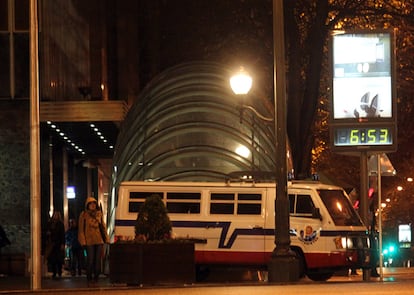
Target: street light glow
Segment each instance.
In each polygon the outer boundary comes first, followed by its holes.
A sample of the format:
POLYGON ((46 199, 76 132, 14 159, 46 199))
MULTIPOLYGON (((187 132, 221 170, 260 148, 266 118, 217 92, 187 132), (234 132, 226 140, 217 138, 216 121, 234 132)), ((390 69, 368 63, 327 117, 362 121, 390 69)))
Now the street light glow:
POLYGON ((252 78, 247 71, 245 71, 243 67, 241 67, 238 73, 231 77, 230 80, 230 84, 231 88, 236 95, 243 95, 247 94, 250 90, 252 86, 252 78))

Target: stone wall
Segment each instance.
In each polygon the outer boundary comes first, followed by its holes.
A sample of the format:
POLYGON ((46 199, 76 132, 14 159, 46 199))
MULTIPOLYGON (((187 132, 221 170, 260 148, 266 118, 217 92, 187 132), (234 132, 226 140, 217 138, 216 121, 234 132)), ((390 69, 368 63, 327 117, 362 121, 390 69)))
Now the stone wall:
POLYGON ((30 253, 30 148, 29 101, 25 100, 0 101, 0 222, 12 244, 1 249, 1 253, 30 253))

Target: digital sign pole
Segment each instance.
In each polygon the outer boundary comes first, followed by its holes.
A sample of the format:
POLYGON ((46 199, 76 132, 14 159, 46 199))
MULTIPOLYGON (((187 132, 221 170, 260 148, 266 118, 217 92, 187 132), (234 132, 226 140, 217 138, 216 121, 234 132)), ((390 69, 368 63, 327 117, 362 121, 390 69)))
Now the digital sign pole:
MULTIPOLYGON (((360 157, 360 206, 359 211, 365 224, 368 225, 368 154, 377 154, 397 151, 396 104, 396 99, 394 83, 395 71, 394 35, 393 31, 360 31, 358 32, 333 32, 331 39, 331 45, 332 85, 330 127, 331 151, 360 157)), ((370 277, 370 270, 363 270, 364 281, 370 277)))

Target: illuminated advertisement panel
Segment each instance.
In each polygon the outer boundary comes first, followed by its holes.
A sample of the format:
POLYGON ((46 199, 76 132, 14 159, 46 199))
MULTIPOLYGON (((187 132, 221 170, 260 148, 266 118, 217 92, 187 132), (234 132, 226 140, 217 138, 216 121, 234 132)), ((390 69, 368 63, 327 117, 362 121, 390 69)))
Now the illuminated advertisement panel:
POLYGON ((361 149, 391 150, 396 148, 396 114, 393 89, 393 61, 394 57, 393 48, 393 34, 389 32, 364 32, 360 33, 349 33, 333 34, 331 42, 332 58, 332 100, 331 125, 331 139, 333 147, 342 150, 349 150, 353 147, 361 149))
POLYGON ((334 119, 359 118, 392 118, 392 92, 391 88, 392 84, 391 75, 391 43, 390 34, 382 33, 377 34, 343 34, 334 36, 333 42, 333 89, 334 119))

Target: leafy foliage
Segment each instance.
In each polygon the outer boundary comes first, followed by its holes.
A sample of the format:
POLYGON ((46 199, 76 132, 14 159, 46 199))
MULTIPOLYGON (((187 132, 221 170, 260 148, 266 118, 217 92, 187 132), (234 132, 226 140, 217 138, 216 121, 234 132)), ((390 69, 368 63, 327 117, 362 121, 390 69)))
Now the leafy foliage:
MULTIPOLYGON (((285 12, 289 69, 288 76, 288 133, 291 143, 295 170, 297 174, 307 175, 312 169, 320 170, 319 163, 333 162, 329 158, 338 157, 329 153, 328 119, 329 115, 328 99, 330 94, 330 71, 328 65, 328 48, 327 43, 331 30, 385 29, 400 28, 397 44, 402 36, 406 41, 402 43, 409 45, 413 28, 408 23, 413 21, 411 16, 414 6, 414 1, 335 1, 331 0, 317 1, 299 1, 285 1, 285 12)), ((351 178, 348 182, 352 182, 351 178)))
POLYGON ((170 219, 169 219, 167 210, 160 196, 156 194, 152 194, 154 195, 149 196, 141 207, 138 215, 135 227, 135 233, 138 240, 142 239, 145 241, 149 241, 169 239, 171 234, 172 226, 170 219))
MULTIPOLYGON (((414 193, 414 186, 406 182, 406 178, 412 175, 414 163, 413 153, 414 125, 412 118, 414 109, 413 78, 414 70, 413 66, 414 50, 414 23, 412 17, 414 6, 414 1, 330 1, 329 26, 332 29, 356 30, 361 29, 395 29, 396 43, 396 61, 395 65, 396 79, 398 132, 398 152, 388 155, 397 171, 398 175, 394 177, 386 177, 382 179, 382 188, 383 202, 390 201, 384 211, 385 226, 392 227, 402 223, 413 223, 414 217, 408 213, 414 210, 414 204, 411 200, 414 193), (400 192, 396 191, 397 185, 404 185, 404 190, 400 192)), ((359 158, 341 155, 332 153, 329 148, 328 120, 329 116, 328 99, 329 79, 329 70, 323 62, 323 67, 321 72, 320 93, 313 133, 315 137, 312 156, 312 168, 318 171, 322 171, 357 188, 359 187, 359 158)))

